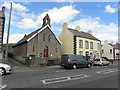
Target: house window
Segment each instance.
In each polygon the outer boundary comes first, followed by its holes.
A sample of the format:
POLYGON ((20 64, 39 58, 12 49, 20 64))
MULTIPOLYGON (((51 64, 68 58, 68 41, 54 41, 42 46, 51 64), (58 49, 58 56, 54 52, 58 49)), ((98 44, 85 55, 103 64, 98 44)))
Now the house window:
POLYGON ((87 50, 86 53, 86 57, 89 56, 89 52, 87 50))
POLYGON ((50 35, 49 33, 48 40, 50 43, 50 35))
POLYGON ((83 55, 83 51, 79 51, 79 55, 83 55))
POLYGON ((97 43, 97 49, 100 50, 100 45, 101 44, 97 43))
POLYGON ((0 43, 2 41, 1 37, 0 39, 0 43))
POLYGON ((87 41, 85 41, 85 48, 88 49, 89 49, 89 42, 87 41))
POLYGON ((90 49, 93 49, 93 42, 90 42, 90 49))
POLYGON ((2 26, 3 25, 3 21, 1 19, 0 21, 0 25, 2 26))
POLYGON ((102 53, 104 53, 104 50, 102 50, 102 53))
POLYGON ((43 41, 45 41, 45 32, 43 35, 43 41))
POLYGON ((79 48, 83 48, 83 40, 79 40, 79 48))
POLYGON ((112 54, 112 49, 110 49, 110 54, 112 54))
POLYGON ((33 47, 33 53, 34 51, 34 45, 33 47))
POLYGON ((56 54, 57 52, 57 47, 56 49, 56 54))

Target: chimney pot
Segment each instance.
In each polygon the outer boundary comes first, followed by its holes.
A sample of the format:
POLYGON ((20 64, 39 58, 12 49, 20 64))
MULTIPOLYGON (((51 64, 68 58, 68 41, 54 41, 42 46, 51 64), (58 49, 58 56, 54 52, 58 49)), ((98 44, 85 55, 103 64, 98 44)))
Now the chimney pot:
POLYGON ((80 30, 80 26, 76 26, 75 30, 81 31, 80 30))
POLYGON ((68 26, 67 22, 64 22, 63 27, 63 29, 68 29, 68 26))
POLYGON ((89 30, 88 33, 92 35, 92 30, 89 30))
POLYGON ((108 43, 108 41, 106 40, 103 42, 108 43))

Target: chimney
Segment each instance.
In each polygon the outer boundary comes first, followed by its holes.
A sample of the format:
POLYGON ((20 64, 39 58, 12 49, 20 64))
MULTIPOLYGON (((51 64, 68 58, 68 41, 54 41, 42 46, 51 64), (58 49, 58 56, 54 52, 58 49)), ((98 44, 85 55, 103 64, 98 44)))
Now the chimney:
POLYGON ((68 29, 68 25, 67 22, 64 22, 62 29, 64 30, 68 29))
POLYGON ((88 30, 90 31, 86 32, 92 35, 92 30, 88 30))
POLYGON ((78 26, 76 26, 75 30, 80 31, 80 27, 78 26))
POLYGON ((2 9, 2 13, 4 16, 5 12, 5 7, 3 5, 2 9))

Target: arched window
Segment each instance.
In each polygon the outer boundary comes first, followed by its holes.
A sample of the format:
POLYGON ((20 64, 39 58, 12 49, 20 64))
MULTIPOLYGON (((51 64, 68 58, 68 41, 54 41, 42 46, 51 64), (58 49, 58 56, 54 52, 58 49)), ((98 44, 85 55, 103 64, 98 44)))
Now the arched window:
POLYGON ((45 32, 43 35, 43 41, 45 41, 45 32))

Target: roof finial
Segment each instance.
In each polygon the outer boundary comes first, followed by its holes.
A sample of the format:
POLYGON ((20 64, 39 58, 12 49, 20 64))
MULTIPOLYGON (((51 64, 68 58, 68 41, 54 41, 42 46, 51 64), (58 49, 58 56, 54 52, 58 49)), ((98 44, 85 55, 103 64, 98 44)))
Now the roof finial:
POLYGON ((43 19, 43 22, 42 27, 46 26, 47 25, 51 26, 50 23, 51 20, 50 19, 49 15, 47 13, 46 15, 43 19))

